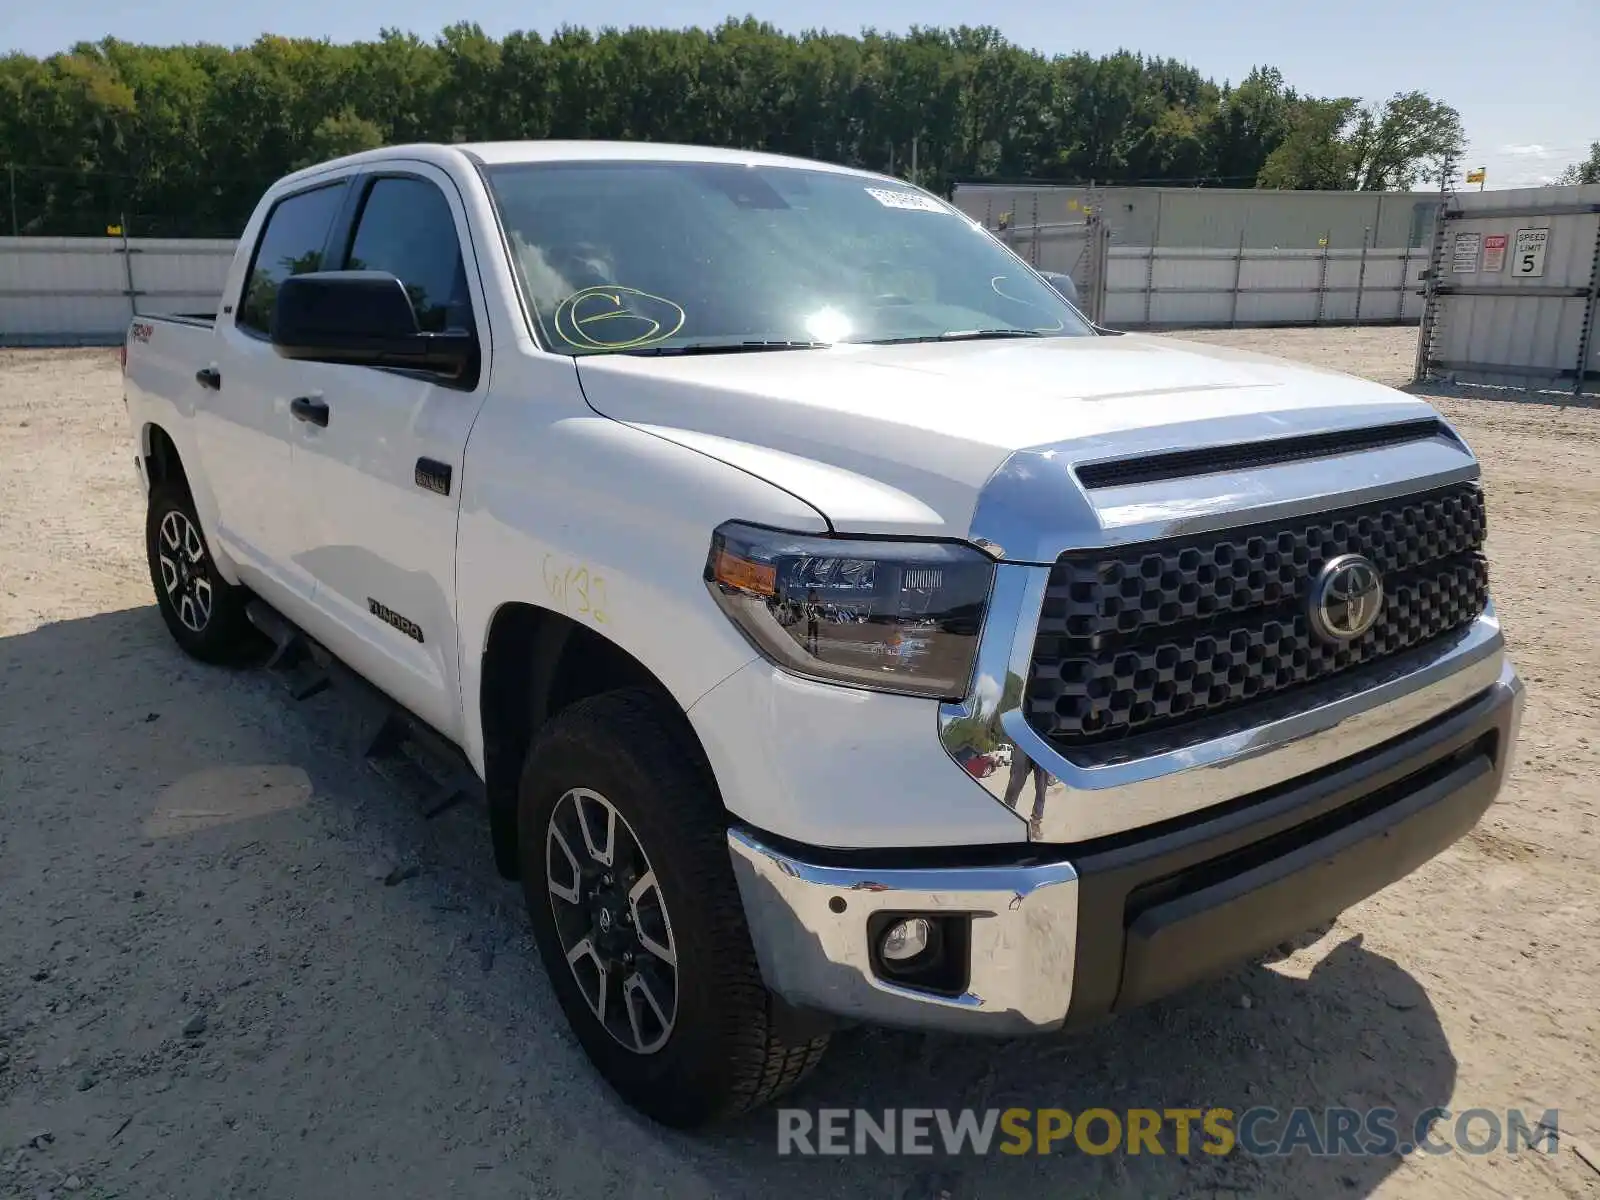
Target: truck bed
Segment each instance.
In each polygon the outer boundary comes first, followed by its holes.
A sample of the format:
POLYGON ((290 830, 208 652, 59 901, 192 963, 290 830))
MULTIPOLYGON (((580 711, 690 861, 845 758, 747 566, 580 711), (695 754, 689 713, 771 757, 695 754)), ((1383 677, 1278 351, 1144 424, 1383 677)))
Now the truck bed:
POLYGON ((161 322, 199 326, 210 330, 215 325, 217 314, 213 313, 147 314, 141 314, 133 319, 136 321, 161 322))
POLYGON ((127 387, 170 400, 183 413, 192 413, 202 390, 195 373, 215 363, 215 314, 176 314, 155 316, 140 315, 130 321, 126 339, 124 373, 127 387))

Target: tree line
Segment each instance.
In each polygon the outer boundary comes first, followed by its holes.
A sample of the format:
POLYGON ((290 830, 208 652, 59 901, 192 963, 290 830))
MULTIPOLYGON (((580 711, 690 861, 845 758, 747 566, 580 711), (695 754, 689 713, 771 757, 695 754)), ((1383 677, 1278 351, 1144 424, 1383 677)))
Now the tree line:
POLYGON ((1600 183, 1600 141, 1591 142, 1587 157, 1579 162, 1570 164, 1554 179, 1557 185, 1593 184, 1600 183))
POLYGON ((517 32, 497 41, 469 22, 452 26, 431 42, 394 29, 353 45, 265 36, 248 47, 135 45, 110 39, 40 59, 16 53, 0 59, 0 164, 9 164, 10 213, 0 195, 0 229, 25 233, 101 233, 108 222, 125 216, 131 233, 236 236, 265 185, 292 168, 351 151, 402 142, 540 138, 616 138, 687 142, 775 151, 889 171, 945 193, 956 180, 988 179, 1334 189, 1403 189, 1431 177, 1460 154, 1464 135, 1455 109, 1415 91, 1377 103, 1301 94, 1268 66, 1235 83, 1216 83, 1182 62, 1130 53, 1048 56, 1011 44, 994 28, 914 29, 904 34, 785 33, 756 20, 730 20, 715 29, 561 29, 551 37, 517 32))

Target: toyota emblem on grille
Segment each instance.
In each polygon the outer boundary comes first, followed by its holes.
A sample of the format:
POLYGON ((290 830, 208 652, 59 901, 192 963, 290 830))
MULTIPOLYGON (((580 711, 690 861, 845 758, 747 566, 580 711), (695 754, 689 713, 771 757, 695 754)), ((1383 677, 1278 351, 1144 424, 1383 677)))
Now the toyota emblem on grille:
POLYGON ((1345 554, 1329 560, 1316 578, 1310 595, 1309 618, 1313 630, 1324 639, 1343 642, 1356 639, 1372 628, 1382 610, 1383 592, 1381 576, 1373 563, 1360 554, 1345 554))

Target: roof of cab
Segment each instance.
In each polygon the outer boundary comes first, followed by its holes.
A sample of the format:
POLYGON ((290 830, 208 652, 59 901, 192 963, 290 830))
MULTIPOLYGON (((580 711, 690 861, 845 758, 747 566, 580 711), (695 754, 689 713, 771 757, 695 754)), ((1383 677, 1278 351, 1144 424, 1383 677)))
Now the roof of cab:
POLYGON ((600 161, 687 162, 780 166, 812 169, 872 178, 884 178, 877 173, 801 158, 754 151, 652 142, 561 140, 554 139, 450 144, 434 143, 405 144, 366 151, 310 166, 283 179, 282 184, 309 178, 333 169, 403 159, 427 161, 443 165, 460 154, 484 165, 526 163, 600 161))
POLYGON ((618 141, 529 140, 461 144, 455 148, 487 164, 621 160, 664 162, 688 162, 805 167, 851 174, 868 174, 851 168, 795 157, 755 151, 666 143, 618 141))

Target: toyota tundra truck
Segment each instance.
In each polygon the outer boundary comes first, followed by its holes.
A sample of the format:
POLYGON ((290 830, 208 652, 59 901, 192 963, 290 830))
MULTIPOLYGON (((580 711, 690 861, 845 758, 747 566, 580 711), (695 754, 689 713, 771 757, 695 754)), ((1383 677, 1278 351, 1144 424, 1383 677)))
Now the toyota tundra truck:
POLYGON ((1426 402, 1373 383, 1259 356, 1099 329, 994 236, 933 194, 880 174, 759 153, 630 143, 516 142, 388 147, 295 172, 269 189, 246 227, 214 316, 135 318, 125 348, 125 395, 147 508, 147 557, 160 613, 181 649, 206 662, 260 663, 265 632, 290 630, 454 752, 481 784, 496 867, 523 887, 536 943, 561 1007, 597 1070, 627 1101, 660 1122, 692 1127, 763 1104, 805 1076, 841 1022, 1007 1037, 1081 1027, 1258 956, 1406 875, 1466 833, 1491 805, 1512 759, 1523 698, 1488 591, 1480 466, 1458 432, 1426 402))

